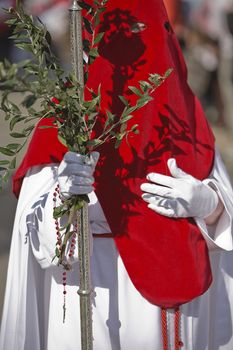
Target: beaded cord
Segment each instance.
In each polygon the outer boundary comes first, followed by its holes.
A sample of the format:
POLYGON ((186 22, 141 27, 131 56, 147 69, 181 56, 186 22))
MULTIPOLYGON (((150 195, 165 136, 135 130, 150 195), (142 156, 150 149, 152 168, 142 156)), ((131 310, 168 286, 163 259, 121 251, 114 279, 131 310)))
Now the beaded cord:
MULTIPOLYGON (((66 311, 66 298, 67 292, 66 288, 67 284, 67 273, 69 270, 70 263, 64 264, 63 267, 65 270, 62 275, 63 293, 63 323, 65 323, 66 311)), ((73 235, 72 235, 68 252, 68 261, 73 259, 71 258, 73 258, 76 245, 77 229, 78 229, 77 224, 75 221, 74 226, 73 235)), ((60 230, 60 226, 58 218, 54 218, 56 235, 57 238, 56 243, 56 249, 58 249, 60 253, 61 252, 62 246, 62 236, 60 230)), ((63 201, 61 197, 60 192, 59 184, 56 185, 53 195, 53 208, 54 210, 57 206, 58 198, 61 203, 63 203, 63 201)))

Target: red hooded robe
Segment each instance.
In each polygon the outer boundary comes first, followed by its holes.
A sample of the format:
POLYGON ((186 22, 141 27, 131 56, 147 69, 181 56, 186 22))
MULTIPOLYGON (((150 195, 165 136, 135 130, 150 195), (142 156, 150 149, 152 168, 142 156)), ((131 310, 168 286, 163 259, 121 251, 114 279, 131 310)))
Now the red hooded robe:
MULTIPOLYGON (((195 97, 187 84, 187 74, 185 64, 177 40, 169 23, 162 0, 109 0, 107 10, 103 15, 99 31, 106 31, 99 48, 100 56, 90 68, 88 86, 96 90, 100 82, 102 86, 102 110, 108 109, 115 114, 119 114, 124 108, 117 95, 124 95, 128 98, 135 99, 128 90, 126 86, 137 86, 139 80, 147 80, 149 72, 162 74, 169 68, 173 68, 173 73, 154 94, 154 100, 145 107, 136 112, 130 124, 139 124, 140 134, 130 138, 130 148, 125 141, 117 151, 111 142, 100 148, 101 157, 96 172, 96 192, 114 236, 115 242, 132 282, 142 295, 152 303, 164 307, 174 307, 189 301, 205 292, 211 283, 211 274, 207 247, 202 235, 193 219, 173 219, 162 216, 148 209, 146 204, 141 198, 140 184, 144 182, 146 176, 150 171, 170 175, 167 165, 168 158, 172 157, 176 158, 178 166, 198 179, 207 178, 212 168, 214 156, 214 139, 199 102, 195 97), (134 27, 138 22, 143 30, 135 33, 134 27)), ((18 193, 24 175, 32 165, 60 162, 66 150, 57 140, 55 129, 36 129, 24 159, 14 178, 14 190, 18 193)))

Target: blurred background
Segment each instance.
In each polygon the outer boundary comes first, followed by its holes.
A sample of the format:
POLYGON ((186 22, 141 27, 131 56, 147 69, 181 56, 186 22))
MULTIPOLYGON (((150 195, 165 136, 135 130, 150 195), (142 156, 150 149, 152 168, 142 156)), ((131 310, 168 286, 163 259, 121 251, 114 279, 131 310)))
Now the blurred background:
MULTIPOLYGON (((233 181, 233 69, 233 0, 164 0, 169 17, 181 45, 188 68, 188 78, 191 88, 201 101, 216 138, 216 142, 219 148, 231 178, 233 181)), ((28 13, 39 17, 45 23, 53 38, 54 50, 59 57, 65 69, 69 69, 69 28, 68 9, 71 4, 72 0, 22 0, 28 13)), ((8 258, 14 214, 17 202, 11 192, 11 183, 0 193, 0 318, 1 316, 8 258)), ((24 53, 13 46, 9 37, 11 33, 4 23, 7 17, 2 8, 8 8, 15 5, 15 0, 0 0, 0 62, 6 58, 15 63, 26 58, 24 53)), ((8 140, 8 131, 6 123, 0 117, 0 145, 4 146, 8 140)), ((20 96, 14 94, 16 105, 20 100, 20 96)))

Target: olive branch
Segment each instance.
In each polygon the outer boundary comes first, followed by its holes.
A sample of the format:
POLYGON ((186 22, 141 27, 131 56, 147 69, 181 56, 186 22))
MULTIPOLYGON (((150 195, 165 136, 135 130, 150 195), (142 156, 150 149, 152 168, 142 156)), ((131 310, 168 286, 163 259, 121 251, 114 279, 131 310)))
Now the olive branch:
MULTIPOLYGON (((59 141, 71 151, 86 155, 112 139, 115 144, 115 148, 119 147, 123 139, 128 139, 129 135, 139 133, 138 125, 135 124, 129 128, 127 123, 133 118, 132 114, 153 100, 152 94, 165 80, 172 73, 170 68, 162 75, 155 73, 149 75, 147 80, 138 82, 138 87, 132 86, 127 87, 137 98, 133 105, 123 96, 118 96, 124 106, 122 114, 118 117, 108 110, 103 114, 100 107, 101 103, 101 86, 99 86, 98 91, 94 91, 86 86, 92 99, 85 100, 83 90, 73 73, 66 74, 59 63, 51 48, 52 41, 51 36, 42 22, 38 18, 34 18, 25 13, 23 7, 18 3, 15 9, 11 8, 6 11, 12 16, 7 22, 12 30, 11 38, 17 47, 29 53, 32 57, 19 63, 12 63, 6 60, 0 63, 0 90, 2 95, 1 108, 4 120, 9 124, 10 136, 18 141, 12 142, 0 148, 0 188, 8 180, 11 172, 16 166, 16 160, 17 156, 27 142, 38 121, 48 118, 53 120, 53 127, 57 128, 59 141), (102 131, 93 138, 93 130, 101 115, 102 131), (17 106, 13 101, 12 91, 22 94, 22 102, 17 106)), ((105 33, 98 33, 96 29, 100 21, 101 13, 106 10, 107 0, 99 1, 95 0, 92 7, 84 1, 79 2, 80 6, 87 12, 83 19, 85 29, 91 36, 91 40, 85 39, 83 43, 84 50, 89 60, 84 62, 85 82, 88 77, 88 68, 98 56, 98 45, 105 33)), ((67 214, 69 218, 66 225, 60 229, 64 230, 63 237, 62 250, 56 249, 56 255, 61 261, 70 233, 73 213, 83 207, 84 203, 88 201, 88 196, 73 196, 54 210, 54 218, 60 218, 67 214)))

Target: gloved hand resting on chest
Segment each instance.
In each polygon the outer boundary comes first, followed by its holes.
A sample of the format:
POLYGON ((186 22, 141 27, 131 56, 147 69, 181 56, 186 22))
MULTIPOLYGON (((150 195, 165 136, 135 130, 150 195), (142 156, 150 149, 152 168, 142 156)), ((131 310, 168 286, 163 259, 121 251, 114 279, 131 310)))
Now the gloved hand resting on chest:
POLYGON ((219 198, 216 192, 209 186, 203 182, 186 173, 177 167, 176 160, 172 158, 170 158, 167 163, 172 176, 168 176, 156 173, 151 173, 147 175, 147 179, 152 183, 145 183, 141 185, 141 190, 145 192, 141 197, 148 203, 148 207, 158 213, 169 217, 180 218, 195 217, 204 219, 215 212, 219 202, 219 198))
POLYGON ((64 157, 58 168, 58 181, 60 188, 61 193, 64 198, 68 198, 73 195, 90 194, 93 190, 94 177, 93 176, 94 171, 99 158, 99 152, 93 152, 86 156, 73 152, 67 152, 64 157))

